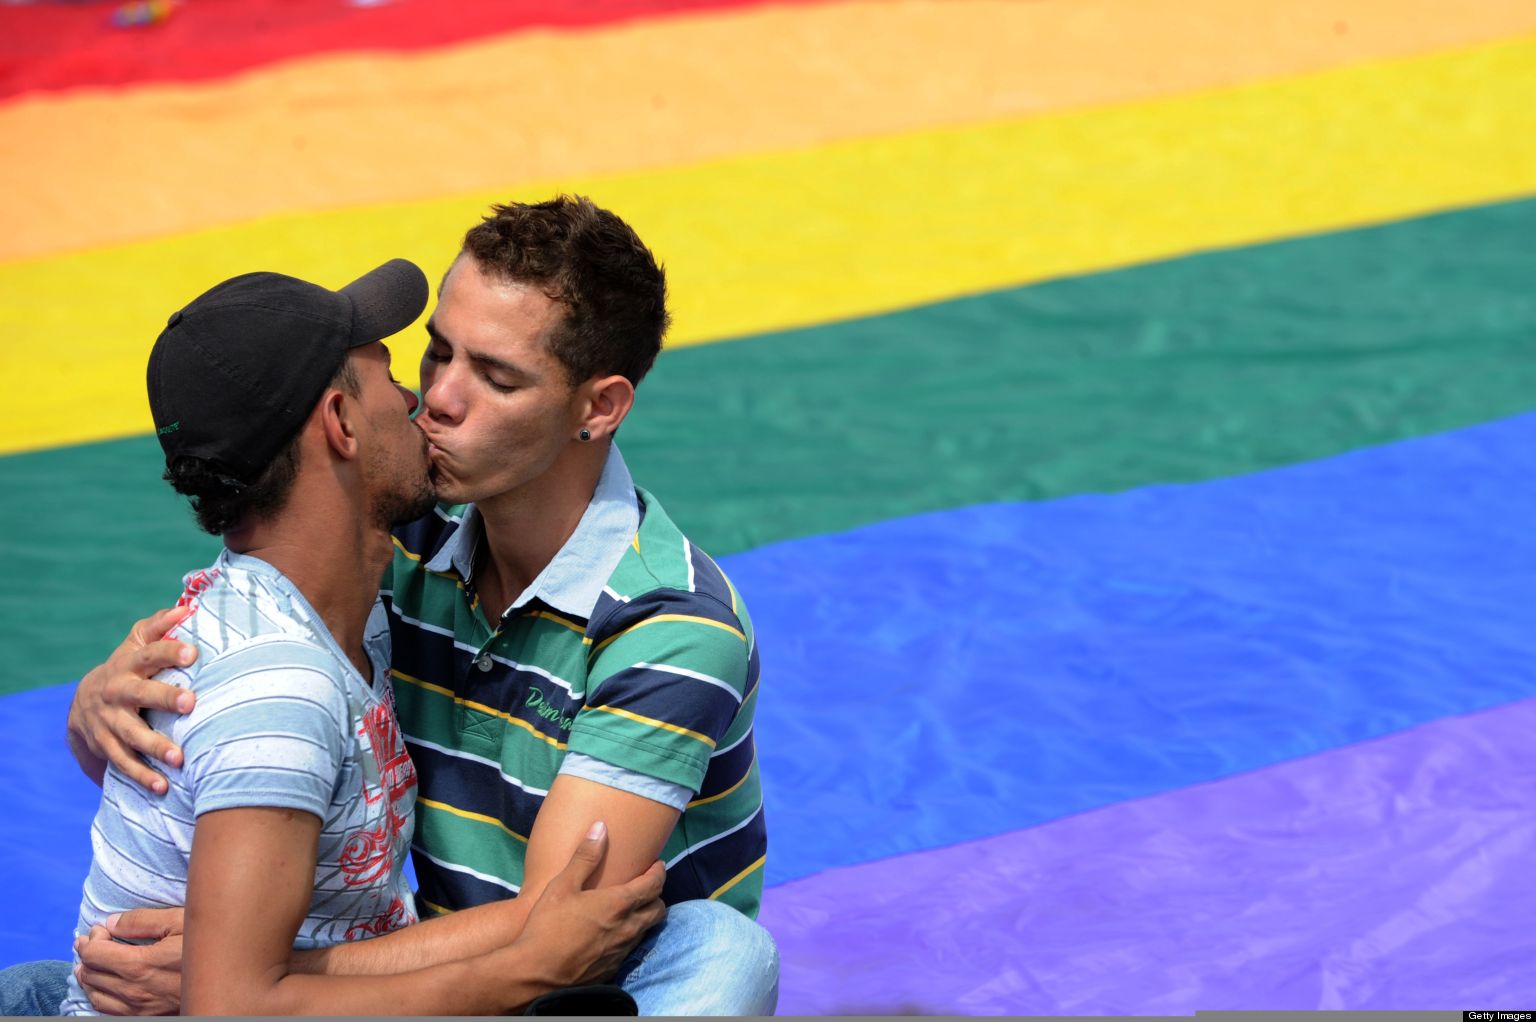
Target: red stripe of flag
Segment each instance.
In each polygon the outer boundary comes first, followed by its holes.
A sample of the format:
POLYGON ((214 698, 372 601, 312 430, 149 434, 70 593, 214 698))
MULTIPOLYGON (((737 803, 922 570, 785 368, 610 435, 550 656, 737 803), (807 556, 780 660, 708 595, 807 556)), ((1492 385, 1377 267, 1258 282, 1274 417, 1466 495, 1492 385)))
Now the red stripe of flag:
MULTIPOLYGON (((0 4, 0 98, 30 91, 90 86, 107 87, 157 81, 194 81, 221 77, 268 63, 313 54, 360 50, 415 51, 528 28, 578 28, 675 13, 760 6, 764 0, 583 0, 566 4, 541 0, 389 0, 373 3, 339 0, 179 0, 159 20, 127 28, 114 25, 114 16, 127 10, 149 11, 155 4, 91 3, 0 4)), ((804 5, 816 0, 776 0, 804 5)))

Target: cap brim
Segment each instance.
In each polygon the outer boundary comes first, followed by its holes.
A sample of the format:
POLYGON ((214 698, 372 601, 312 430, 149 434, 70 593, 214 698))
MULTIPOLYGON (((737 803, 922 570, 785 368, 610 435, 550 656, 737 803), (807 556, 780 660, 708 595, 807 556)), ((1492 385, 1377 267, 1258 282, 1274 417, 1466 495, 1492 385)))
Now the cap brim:
POLYGON ((430 290, 428 281, 423 271, 408 260, 396 258, 380 266, 339 290, 351 300, 353 307, 353 328, 349 346, 353 347, 378 341, 404 330, 418 318, 426 307, 430 290))

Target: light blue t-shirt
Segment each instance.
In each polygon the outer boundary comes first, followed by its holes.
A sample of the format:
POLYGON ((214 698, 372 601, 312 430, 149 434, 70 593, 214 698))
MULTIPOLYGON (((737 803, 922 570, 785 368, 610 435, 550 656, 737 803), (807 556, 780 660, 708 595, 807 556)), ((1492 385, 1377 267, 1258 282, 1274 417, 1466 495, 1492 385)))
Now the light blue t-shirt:
MULTIPOLYGON (((171 634, 199 648, 193 667, 162 672, 160 678, 195 691, 197 706, 188 716, 151 712, 149 723, 184 749, 184 767, 165 769, 169 792, 157 798, 110 767, 104 780, 102 801, 92 828, 93 863, 86 881, 76 933, 81 935, 113 913, 135 908, 184 906, 188 860, 196 817, 212 810, 246 807, 288 808, 311 813, 322 820, 312 900, 295 940, 295 948, 321 947, 384 933, 416 920, 412 896, 402 871, 412 832, 417 778, 397 726, 388 676, 389 626, 379 603, 369 619, 365 644, 373 668, 371 680, 361 677, 302 595, 281 572, 257 558, 224 552, 211 568, 187 576, 183 600, 196 610, 171 634)), ((60 1014, 94 1013, 74 978, 60 1014)))

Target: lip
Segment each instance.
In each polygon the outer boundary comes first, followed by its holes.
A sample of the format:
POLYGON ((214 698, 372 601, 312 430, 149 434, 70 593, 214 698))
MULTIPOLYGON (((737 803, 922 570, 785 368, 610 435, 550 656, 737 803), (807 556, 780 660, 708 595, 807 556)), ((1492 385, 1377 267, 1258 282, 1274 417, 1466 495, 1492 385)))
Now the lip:
POLYGON ((443 449, 437 440, 432 431, 424 427, 420 421, 416 421, 416 426, 421 432, 429 448, 435 451, 440 451, 443 449))

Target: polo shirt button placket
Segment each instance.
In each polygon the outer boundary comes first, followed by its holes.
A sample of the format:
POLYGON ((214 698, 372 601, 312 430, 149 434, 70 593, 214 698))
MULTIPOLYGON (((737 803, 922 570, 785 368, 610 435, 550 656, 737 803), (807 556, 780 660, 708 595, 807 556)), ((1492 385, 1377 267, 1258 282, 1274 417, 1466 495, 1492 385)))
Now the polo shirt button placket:
POLYGON ((493 669, 494 664, 490 650, 501 632, 497 631, 489 635, 483 642, 471 661, 472 667, 483 673, 488 673, 493 669))
POLYGON ((498 623, 498 627, 484 643, 473 662, 475 667, 484 674, 492 671, 494 664, 489 649, 502 634, 502 630, 506 625, 508 615, 503 615, 498 623))

